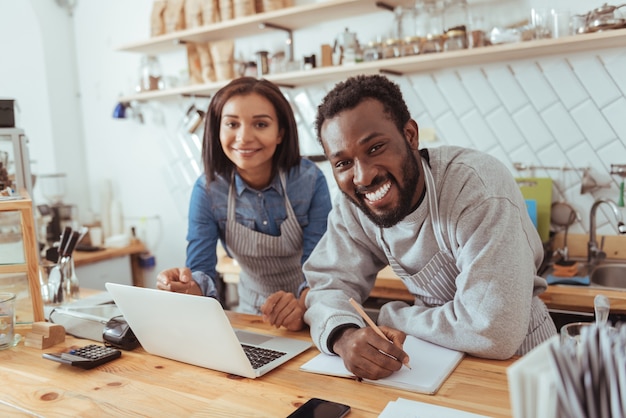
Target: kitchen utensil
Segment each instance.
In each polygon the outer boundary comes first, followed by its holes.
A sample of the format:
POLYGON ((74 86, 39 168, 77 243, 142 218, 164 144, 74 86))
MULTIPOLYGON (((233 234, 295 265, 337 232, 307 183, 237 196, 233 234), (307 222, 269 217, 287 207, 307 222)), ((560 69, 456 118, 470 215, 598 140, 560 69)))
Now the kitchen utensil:
POLYGON ((550 218, 551 224, 564 231, 564 236, 563 247, 559 252, 564 260, 568 260, 568 249, 567 242, 569 227, 577 221, 580 221, 580 215, 569 203, 562 201, 552 203, 551 208, 551 213, 550 218))
POLYGON ((60 267, 56 263, 49 272, 48 283, 50 296, 52 305, 56 305, 60 304, 64 302, 63 285, 62 287, 63 278, 60 267))
POLYGON ((256 55, 256 59, 257 77, 262 78, 269 73, 269 51, 258 51, 254 54, 256 55))
POLYGON ((182 124, 184 131, 190 134, 195 134, 202 127, 205 117, 205 112, 198 109, 193 103, 187 110, 183 118, 182 124))
POLYGON ((585 19, 585 25, 583 28, 579 28, 578 32, 588 33, 621 28, 626 27, 626 20, 617 13, 618 9, 626 6, 626 4, 615 6, 604 3, 603 5, 590 11, 586 14, 582 15, 585 19))
POLYGON ((583 177, 581 181, 581 188, 580 195, 590 192, 603 188, 610 188, 612 184, 608 183, 602 184, 598 184, 596 180, 591 176, 589 167, 583 170, 583 177))
POLYGON ((528 177, 530 178, 516 178, 516 181, 525 199, 534 199, 537 203, 537 221, 538 227, 537 229, 543 243, 549 242, 552 196, 552 178, 546 178, 528 177))

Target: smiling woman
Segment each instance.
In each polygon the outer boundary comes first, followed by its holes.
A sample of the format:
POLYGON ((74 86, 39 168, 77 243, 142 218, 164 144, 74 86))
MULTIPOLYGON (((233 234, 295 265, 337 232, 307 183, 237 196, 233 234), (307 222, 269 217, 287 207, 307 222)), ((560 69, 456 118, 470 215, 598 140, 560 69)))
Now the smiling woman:
POLYGON ((264 315, 265 319, 274 325, 296 330, 303 327, 304 299, 309 288, 302 272, 302 265, 326 230, 327 216, 330 210, 330 198, 324 174, 313 162, 300 158, 297 127, 291 106, 278 87, 266 80, 244 77, 234 80, 215 94, 208 108, 202 154, 205 172, 196 182, 190 202, 187 259, 187 267, 164 270, 157 278, 157 287, 164 290, 218 297, 216 265, 216 244, 219 239, 227 252, 241 267, 238 289, 239 297, 239 311, 264 315))
POLYGON ((222 115, 220 131, 220 143, 227 158, 235 164, 239 175, 252 187, 261 189, 269 184, 273 169, 272 159, 277 147, 282 141, 284 130, 280 129, 276 113, 270 101, 255 92, 245 95, 234 96, 227 101, 222 110, 222 115))

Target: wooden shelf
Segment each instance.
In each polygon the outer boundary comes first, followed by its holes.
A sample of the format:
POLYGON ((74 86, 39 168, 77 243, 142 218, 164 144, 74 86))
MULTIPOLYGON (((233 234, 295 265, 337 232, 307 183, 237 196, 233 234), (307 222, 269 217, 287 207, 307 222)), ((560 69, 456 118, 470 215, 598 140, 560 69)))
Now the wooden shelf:
MULTIPOLYGON (((28 285, 29 305, 32 306, 32 313, 33 321, 44 321, 43 307, 43 303, 41 295, 39 279, 39 260, 38 247, 36 237, 36 230, 33 213, 33 203, 26 190, 20 190, 19 194, 23 198, 15 200, 8 200, 0 201, 0 212, 20 212, 20 218, 21 239, 23 248, 24 262, 0 265, 0 274, 25 273, 27 277, 28 285)), ((24 298, 24 295, 18 295, 19 298, 24 298)))
MULTIPOLYGON (((427 72, 464 66, 481 65, 491 63, 583 52, 620 47, 626 47, 626 29, 608 31, 558 38, 497 45, 480 48, 429 54, 367 62, 349 65, 317 68, 311 70, 290 72, 277 74, 268 74, 266 78, 283 87, 301 87, 314 84, 338 81, 357 74, 387 73, 401 75, 427 72)), ((228 82, 217 82, 185 86, 173 89, 153 91, 121 97, 121 102, 175 99, 182 95, 196 95, 209 96, 228 82)))
POLYGON ((357 16, 379 12, 384 9, 376 3, 382 3, 392 7, 403 2, 390 0, 379 2, 372 0, 330 0, 322 3, 315 3, 292 7, 274 11, 247 16, 227 21, 153 37, 149 39, 120 46, 116 50, 156 55, 178 49, 185 43, 201 43, 224 39, 233 39, 267 33, 267 29, 260 28, 260 23, 267 23, 294 30, 328 21, 329 19, 337 19, 342 17, 357 16))

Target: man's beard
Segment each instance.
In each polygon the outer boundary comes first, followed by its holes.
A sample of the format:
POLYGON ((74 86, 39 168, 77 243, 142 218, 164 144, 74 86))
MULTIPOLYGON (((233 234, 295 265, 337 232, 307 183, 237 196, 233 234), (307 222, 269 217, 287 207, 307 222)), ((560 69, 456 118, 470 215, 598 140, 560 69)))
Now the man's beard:
POLYGON ((400 199, 397 206, 381 214, 374 213, 365 202, 364 194, 357 193, 356 197, 352 197, 343 192, 349 199, 354 204, 373 222, 380 227, 387 228, 394 226, 403 219, 413 210, 412 201, 416 191, 420 174, 417 161, 413 153, 407 143, 407 155, 402 164, 402 171, 404 174, 402 180, 402 185, 398 183, 396 179, 389 176, 382 177, 382 176, 374 178, 370 186, 382 185, 389 180, 398 188, 400 199))

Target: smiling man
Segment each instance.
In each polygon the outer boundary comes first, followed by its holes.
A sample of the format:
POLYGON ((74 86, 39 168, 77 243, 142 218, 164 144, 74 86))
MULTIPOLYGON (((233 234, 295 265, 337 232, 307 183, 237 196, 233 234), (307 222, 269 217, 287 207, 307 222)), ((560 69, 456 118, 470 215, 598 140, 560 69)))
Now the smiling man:
POLYGON ((528 215, 524 199, 510 172, 496 159, 479 151, 449 146, 419 150, 418 125, 411 117, 399 87, 382 75, 352 77, 336 85, 319 105, 316 122, 317 134, 331 165, 335 179, 341 191, 329 216, 327 231, 304 266, 310 289, 306 299, 305 321, 310 324, 312 338, 321 351, 340 355, 349 370, 359 377, 376 379, 388 376, 409 361, 401 346, 407 334, 480 357, 502 359, 524 354, 556 333, 554 324, 538 295, 546 289, 546 281, 535 273, 544 256, 541 241, 528 215), (350 297, 363 303, 374 285, 377 271, 389 264, 415 297, 413 305, 394 300, 382 306, 377 322, 388 339, 383 339, 368 327, 350 304, 350 297))

